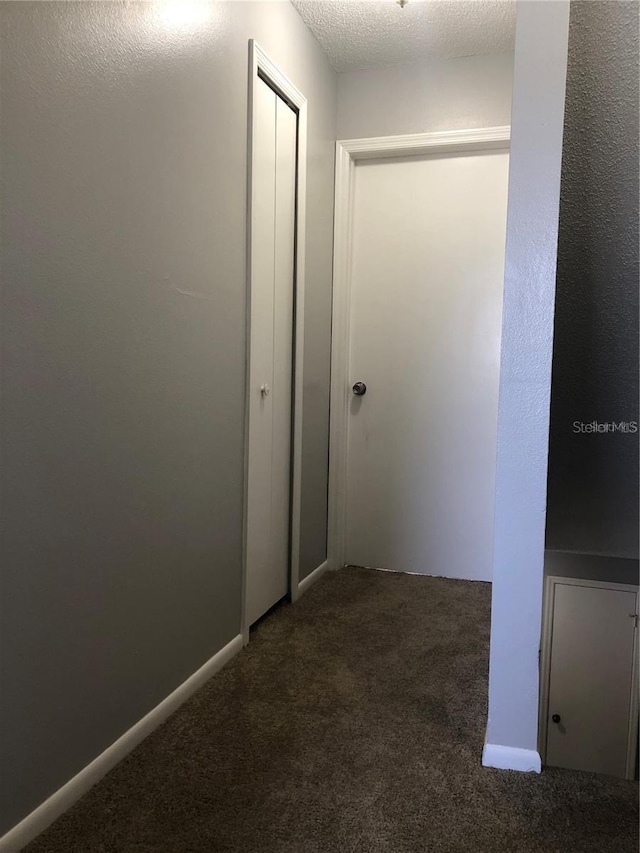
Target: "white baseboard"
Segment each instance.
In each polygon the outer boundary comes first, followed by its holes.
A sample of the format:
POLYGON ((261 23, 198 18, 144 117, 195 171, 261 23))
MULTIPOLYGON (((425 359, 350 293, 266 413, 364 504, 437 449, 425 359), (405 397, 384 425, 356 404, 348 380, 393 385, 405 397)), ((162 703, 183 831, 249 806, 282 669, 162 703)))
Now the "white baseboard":
POLYGON ((474 577, 469 577, 457 575, 442 575, 425 572, 418 572, 408 571, 401 569, 389 568, 373 566, 351 566, 354 568, 360 568, 369 569, 375 571, 406 575, 414 577, 426 577, 442 579, 462 580, 472 582, 489 583, 493 582, 491 577, 484 578, 474 577))
POLYGON ((322 575, 328 570, 328 561, 326 560, 314 570, 298 584, 298 595, 302 595, 309 587, 319 580, 322 575))
POLYGON ((0 838, 0 853, 16 853, 37 836, 67 810, 152 732, 159 726, 243 648, 243 637, 239 634, 118 739, 19 823, 0 838))
POLYGON ((538 751, 487 743, 485 743, 482 756, 482 765, 487 767, 524 772, 541 773, 541 759, 538 751))

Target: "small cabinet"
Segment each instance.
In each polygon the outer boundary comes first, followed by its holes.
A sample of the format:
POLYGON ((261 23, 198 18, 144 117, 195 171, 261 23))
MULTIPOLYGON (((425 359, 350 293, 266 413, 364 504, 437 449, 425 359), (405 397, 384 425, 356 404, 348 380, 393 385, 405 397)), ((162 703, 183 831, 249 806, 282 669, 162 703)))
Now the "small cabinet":
POLYGON ((635 771, 638 721, 637 680, 637 651, 638 587, 572 578, 550 576, 546 580, 541 670, 540 744, 543 761, 548 765, 607 774, 624 778, 633 778, 635 771))

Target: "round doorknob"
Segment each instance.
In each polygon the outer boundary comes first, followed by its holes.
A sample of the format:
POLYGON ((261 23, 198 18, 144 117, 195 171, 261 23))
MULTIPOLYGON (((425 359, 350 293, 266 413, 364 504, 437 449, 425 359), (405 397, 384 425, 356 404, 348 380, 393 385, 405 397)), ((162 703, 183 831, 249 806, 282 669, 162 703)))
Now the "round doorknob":
POLYGON ((552 717, 552 722, 556 724, 558 724, 561 722, 561 718, 559 714, 553 714, 552 717))
POLYGON ((359 381, 353 385, 352 390, 354 395, 358 396, 362 396, 366 394, 367 388, 366 383, 359 381))

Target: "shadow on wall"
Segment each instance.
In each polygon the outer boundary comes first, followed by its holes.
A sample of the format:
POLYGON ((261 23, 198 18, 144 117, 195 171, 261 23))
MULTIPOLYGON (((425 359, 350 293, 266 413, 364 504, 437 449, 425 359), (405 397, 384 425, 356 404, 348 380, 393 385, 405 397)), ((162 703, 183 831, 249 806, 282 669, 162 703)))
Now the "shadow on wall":
POLYGON ((547 549, 638 558, 638 436, 637 432, 638 412, 638 200, 639 196, 638 139, 638 5, 634 2, 573 2, 571 9, 557 280, 548 488, 547 549))

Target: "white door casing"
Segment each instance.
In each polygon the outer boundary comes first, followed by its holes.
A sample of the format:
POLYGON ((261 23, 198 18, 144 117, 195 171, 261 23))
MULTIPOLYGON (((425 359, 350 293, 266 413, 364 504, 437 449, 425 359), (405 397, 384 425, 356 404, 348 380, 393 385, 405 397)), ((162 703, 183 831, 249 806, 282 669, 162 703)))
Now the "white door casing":
POLYGON ((298 593, 304 316, 305 212, 306 202, 306 100, 252 39, 249 44, 248 223, 247 254, 248 276, 247 332, 247 361, 242 633, 248 643, 250 624, 287 592, 293 601, 298 593))
POLYGON ((330 486, 330 555, 333 567, 350 563, 456 577, 490 579, 493 483, 507 190, 509 128, 341 142, 337 149, 330 486), (354 397, 350 386, 358 379, 368 384, 365 397, 354 397))

